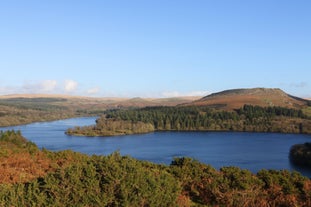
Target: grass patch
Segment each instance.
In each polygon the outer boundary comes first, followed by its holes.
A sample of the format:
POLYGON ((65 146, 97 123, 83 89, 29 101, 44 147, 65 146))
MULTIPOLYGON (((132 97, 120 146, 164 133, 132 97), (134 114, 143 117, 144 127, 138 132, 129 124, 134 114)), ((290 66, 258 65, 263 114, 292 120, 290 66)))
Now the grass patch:
POLYGON ((308 107, 303 109, 302 108, 303 113, 308 116, 311 117, 311 106, 308 107))

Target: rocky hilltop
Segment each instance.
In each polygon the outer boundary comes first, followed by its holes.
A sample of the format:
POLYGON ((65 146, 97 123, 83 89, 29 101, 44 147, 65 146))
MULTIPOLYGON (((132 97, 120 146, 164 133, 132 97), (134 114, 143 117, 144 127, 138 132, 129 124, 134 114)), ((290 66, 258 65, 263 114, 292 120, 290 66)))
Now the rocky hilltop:
POLYGON ((255 105, 263 107, 272 106, 278 106, 290 108, 300 109, 310 104, 310 101, 290 95, 286 93, 280 89, 276 88, 253 88, 249 89, 237 89, 227 90, 220 92, 211 94, 200 99, 184 105, 210 106, 215 108, 226 109, 230 110, 239 108, 246 104, 249 105, 255 105))

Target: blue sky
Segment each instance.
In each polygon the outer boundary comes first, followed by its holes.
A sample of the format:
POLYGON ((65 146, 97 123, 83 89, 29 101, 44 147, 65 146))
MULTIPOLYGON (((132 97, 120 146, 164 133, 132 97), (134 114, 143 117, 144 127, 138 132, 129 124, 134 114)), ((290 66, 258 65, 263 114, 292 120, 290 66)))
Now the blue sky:
POLYGON ((107 1, 49 0, 43 1, 5 0, 0 2, 0 86, 0 94, 25 93, 49 93, 92 96, 157 97, 192 95, 203 95, 227 89, 238 88, 267 87, 280 88, 293 95, 311 98, 311 1, 261 0, 187 0, 155 0, 107 1))

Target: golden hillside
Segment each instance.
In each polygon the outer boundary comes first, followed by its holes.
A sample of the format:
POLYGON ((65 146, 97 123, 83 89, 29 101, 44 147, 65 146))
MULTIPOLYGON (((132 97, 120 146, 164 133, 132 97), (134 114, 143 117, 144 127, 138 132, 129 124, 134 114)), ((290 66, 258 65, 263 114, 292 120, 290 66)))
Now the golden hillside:
POLYGON ((230 110, 239 108, 246 104, 249 105, 256 105, 264 107, 271 106, 279 106, 283 107, 300 109, 305 107, 308 105, 309 101, 301 98, 295 97, 286 93, 280 89, 264 88, 253 88, 249 89, 236 89, 221 91, 223 92, 214 93, 202 98, 191 103, 185 104, 186 105, 208 106, 230 110))

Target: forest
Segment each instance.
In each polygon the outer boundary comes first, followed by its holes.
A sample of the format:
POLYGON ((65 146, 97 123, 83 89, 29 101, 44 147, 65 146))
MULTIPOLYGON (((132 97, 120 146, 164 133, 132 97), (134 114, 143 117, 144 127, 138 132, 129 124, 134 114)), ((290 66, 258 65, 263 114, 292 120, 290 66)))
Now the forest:
POLYGON ((234 207, 259 206, 263 207, 280 206, 288 207, 301 206, 311 206, 311 180, 296 172, 269 170, 264 169, 255 174, 247 170, 240 169, 236 167, 223 167, 218 170, 209 165, 204 164, 190 158, 180 157, 174 158, 170 165, 163 165, 137 160, 128 156, 123 156, 118 152, 105 156, 90 156, 68 150, 56 152, 40 149, 33 143, 26 140, 19 131, 6 131, 0 133, 0 166, 0 206, 8 207, 17 206, 35 207, 46 206, 153 206, 178 206, 182 207, 199 206, 230 206, 234 207))
POLYGON ((118 109, 108 110, 96 121, 96 125, 92 126, 78 127, 67 130, 67 134, 94 136, 106 136, 139 133, 144 133, 154 131, 207 131, 236 131, 259 132, 301 133, 311 133, 311 118, 304 114, 302 110, 280 107, 264 107, 248 105, 244 105, 242 108, 231 111, 219 110, 206 106, 187 106, 165 107, 148 107, 137 109, 118 109))

